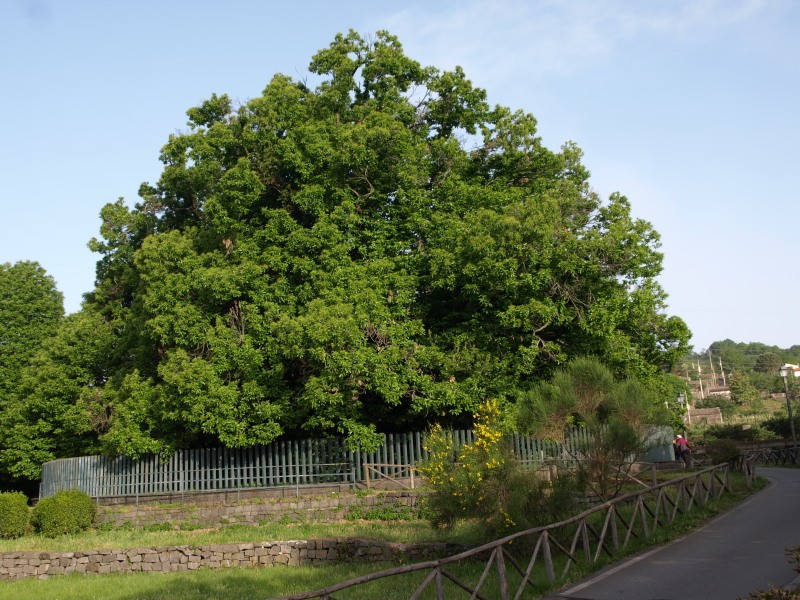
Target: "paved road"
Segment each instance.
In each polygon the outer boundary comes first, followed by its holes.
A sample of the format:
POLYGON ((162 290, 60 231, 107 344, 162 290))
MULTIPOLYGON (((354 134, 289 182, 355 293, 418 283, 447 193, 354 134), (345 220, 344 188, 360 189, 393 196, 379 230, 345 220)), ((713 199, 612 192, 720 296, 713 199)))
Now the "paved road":
POLYGON ((798 576, 784 551, 800 545, 800 469, 759 468, 758 472, 772 480, 770 485, 741 505, 681 539, 664 546, 624 559, 578 584, 574 584, 549 597, 553 599, 607 600, 734 600, 745 597, 751 592, 773 586, 787 586, 798 576))

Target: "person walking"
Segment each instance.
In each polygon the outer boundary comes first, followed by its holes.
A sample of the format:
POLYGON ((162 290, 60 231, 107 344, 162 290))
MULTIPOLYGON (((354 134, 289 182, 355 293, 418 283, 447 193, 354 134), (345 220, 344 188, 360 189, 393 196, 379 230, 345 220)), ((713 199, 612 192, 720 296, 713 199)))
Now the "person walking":
POLYGON ((682 456, 681 451, 682 453, 681 445, 677 442, 679 441, 677 437, 673 440, 673 448, 674 452, 675 460, 679 462, 682 462, 682 456))
POLYGON ((682 460, 687 469, 692 467, 691 447, 684 437, 679 433, 674 441, 674 445, 676 449, 676 460, 682 460))

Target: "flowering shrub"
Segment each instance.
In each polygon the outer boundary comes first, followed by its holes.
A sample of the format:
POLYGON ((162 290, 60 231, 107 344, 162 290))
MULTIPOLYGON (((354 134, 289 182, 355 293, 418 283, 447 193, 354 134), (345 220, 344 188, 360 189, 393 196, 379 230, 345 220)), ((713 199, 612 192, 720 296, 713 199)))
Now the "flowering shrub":
POLYGON ((429 492, 423 499, 424 512, 434 527, 450 528, 460 521, 477 521, 486 537, 504 534, 556 521, 574 511, 577 500, 575 481, 567 476, 552 483, 538 478, 535 473, 521 466, 506 442, 500 427, 500 413, 497 401, 489 400, 482 404, 474 417, 474 441, 456 448, 452 436, 435 425, 429 432, 424 446, 430 457, 419 469, 428 482, 429 492))

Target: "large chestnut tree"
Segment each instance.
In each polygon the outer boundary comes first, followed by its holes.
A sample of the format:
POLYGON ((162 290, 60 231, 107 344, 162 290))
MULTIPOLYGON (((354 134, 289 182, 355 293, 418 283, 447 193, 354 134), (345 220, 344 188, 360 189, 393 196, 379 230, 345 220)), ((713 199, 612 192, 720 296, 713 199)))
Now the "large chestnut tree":
POLYGON ((248 446, 286 436, 346 435, 353 444, 374 445, 379 432, 418 429, 434 421, 464 423, 485 397, 508 402, 576 355, 595 355, 619 375, 653 382, 685 353, 690 334, 682 319, 665 314, 665 294, 656 279, 662 268, 658 234, 649 223, 632 217, 628 200, 619 193, 603 199, 593 192, 577 146, 569 142, 557 151, 542 146, 533 115, 488 103, 486 92, 472 85, 460 68, 444 72, 407 58, 398 39, 383 31, 368 40, 351 31, 312 57, 308 82, 276 74, 258 97, 239 105, 218 94, 188 111, 188 130, 171 136, 160 154, 165 168, 156 184, 142 184, 139 203, 130 208, 121 200, 102 209, 101 237, 90 244, 99 255, 97 284, 83 307, 116 337, 101 382, 92 382, 91 412, 107 416, 95 434, 108 452, 133 455, 201 444, 248 446))

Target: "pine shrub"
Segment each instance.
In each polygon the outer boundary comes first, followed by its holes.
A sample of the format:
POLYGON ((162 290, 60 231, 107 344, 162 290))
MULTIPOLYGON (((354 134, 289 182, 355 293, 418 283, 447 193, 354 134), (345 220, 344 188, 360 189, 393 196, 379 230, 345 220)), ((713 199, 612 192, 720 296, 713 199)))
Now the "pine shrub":
POLYGON ((30 522, 30 510, 27 504, 27 497, 21 492, 4 492, 0 494, 0 538, 10 539, 20 537, 25 534, 30 522))
POLYGON ((32 523, 36 531, 47 537, 56 537, 60 535, 72 534, 89 529, 92 524, 96 511, 95 503, 89 495, 77 489, 59 491, 53 496, 42 499, 33 509, 32 523))

